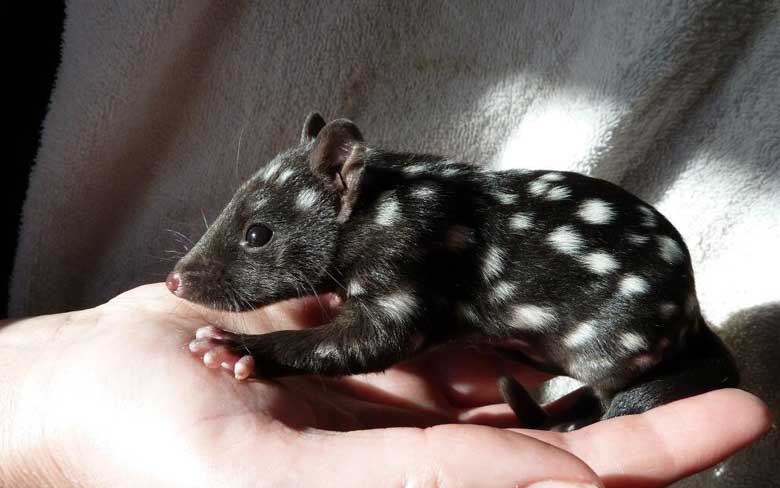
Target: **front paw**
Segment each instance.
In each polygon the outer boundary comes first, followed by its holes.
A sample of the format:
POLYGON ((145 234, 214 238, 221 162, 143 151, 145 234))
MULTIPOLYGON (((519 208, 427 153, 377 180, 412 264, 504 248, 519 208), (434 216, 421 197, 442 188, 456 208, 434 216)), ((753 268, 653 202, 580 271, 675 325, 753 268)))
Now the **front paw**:
POLYGON ((188 344, 190 351, 201 356, 204 364, 210 368, 217 368, 221 367, 231 372, 236 379, 241 380, 247 379, 254 374, 255 364, 254 360, 245 347, 241 335, 228 332, 213 326, 200 327, 196 332, 195 339, 188 344))

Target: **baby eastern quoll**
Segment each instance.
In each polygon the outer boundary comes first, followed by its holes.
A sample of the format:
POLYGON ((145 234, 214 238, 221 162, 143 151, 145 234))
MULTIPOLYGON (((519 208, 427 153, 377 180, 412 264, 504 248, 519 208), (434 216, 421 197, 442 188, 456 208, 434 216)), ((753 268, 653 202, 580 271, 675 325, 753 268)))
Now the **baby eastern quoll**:
POLYGON ((283 152, 244 183, 210 228, 168 276, 167 287, 179 297, 217 309, 242 311, 298 296, 301 290, 336 293, 343 301, 343 308, 331 322, 319 327, 246 336, 209 327, 199 330, 189 348, 210 363, 230 365, 237 379, 308 374, 335 376, 380 371, 441 344, 454 342, 479 343, 548 373, 571 376, 589 387, 567 414, 550 419, 517 382, 507 376, 500 381, 501 392, 526 427, 571 428, 597 419, 642 412, 658 405, 715 388, 737 385, 738 376, 730 353, 705 323, 699 311, 689 253, 679 233, 657 210, 612 183, 570 172, 518 170, 495 172, 439 156, 389 151, 366 144, 354 123, 343 119, 327 122, 315 112, 306 119, 299 145, 283 152))

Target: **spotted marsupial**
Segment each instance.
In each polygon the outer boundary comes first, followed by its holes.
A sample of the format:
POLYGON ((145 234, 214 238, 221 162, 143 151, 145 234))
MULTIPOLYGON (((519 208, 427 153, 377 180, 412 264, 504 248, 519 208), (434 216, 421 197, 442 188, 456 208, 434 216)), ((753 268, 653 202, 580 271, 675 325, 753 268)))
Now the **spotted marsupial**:
POLYGON ((339 314, 322 327, 247 336, 210 327, 201 329, 189 347, 208 364, 225 365, 238 379, 308 374, 335 376, 379 371, 445 343, 476 343, 551 374, 569 376, 587 385, 567 413, 549 417, 510 376, 499 381, 503 394, 524 425, 549 428, 582 425, 597 419, 641 412, 661 404, 712 389, 736 385, 738 378, 731 355, 701 317, 689 253, 678 231, 656 209, 612 183, 571 172, 527 170, 491 171, 440 156, 390 151, 366 143, 357 127, 348 120, 325 121, 316 113, 306 119, 299 144, 277 156, 243 184, 213 224, 167 278, 168 288, 181 298, 213 307, 238 312, 298 296, 301 289, 337 294, 344 303, 339 314))

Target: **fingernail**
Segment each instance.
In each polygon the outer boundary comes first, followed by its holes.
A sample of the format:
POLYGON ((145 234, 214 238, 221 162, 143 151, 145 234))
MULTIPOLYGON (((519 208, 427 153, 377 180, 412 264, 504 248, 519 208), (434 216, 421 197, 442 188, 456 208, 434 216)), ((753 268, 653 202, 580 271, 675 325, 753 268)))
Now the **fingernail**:
POLYGON ((546 480, 528 485, 527 488, 599 488, 599 485, 597 485, 586 483, 581 483, 565 481, 551 480, 546 480))

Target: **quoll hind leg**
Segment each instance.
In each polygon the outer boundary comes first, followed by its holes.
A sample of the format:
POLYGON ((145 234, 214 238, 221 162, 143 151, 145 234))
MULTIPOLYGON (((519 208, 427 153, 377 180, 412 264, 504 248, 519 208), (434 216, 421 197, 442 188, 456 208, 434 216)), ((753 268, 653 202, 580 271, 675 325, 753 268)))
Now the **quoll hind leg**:
POLYGON ((521 384, 514 378, 510 376, 505 376, 499 379, 499 387, 504 399, 516 415, 521 427, 557 431, 570 431, 590 424, 598 420, 603 412, 602 402, 591 388, 587 387, 580 388, 557 400, 548 406, 549 411, 538 404, 521 384))
POLYGON ((545 409, 538 405, 521 384, 511 377, 503 377, 498 383, 505 400, 515 413, 523 427, 560 431, 568 431, 588 425, 600 419, 641 413, 661 405, 716 389, 738 386, 739 376, 732 356, 720 339, 708 328, 702 324, 696 336, 690 338, 686 348, 676 359, 668 360, 624 389, 611 395, 599 394, 589 387, 584 387, 554 402, 545 409))
POLYGON ((739 385, 739 374, 732 356, 723 343, 702 321, 697 334, 690 338, 685 350, 674 360, 664 362, 655 369, 624 390, 617 392, 612 399, 603 417, 605 419, 625 415, 641 413, 657 406, 720 388, 735 387, 739 385))

